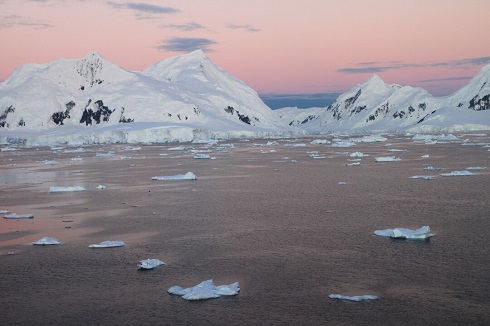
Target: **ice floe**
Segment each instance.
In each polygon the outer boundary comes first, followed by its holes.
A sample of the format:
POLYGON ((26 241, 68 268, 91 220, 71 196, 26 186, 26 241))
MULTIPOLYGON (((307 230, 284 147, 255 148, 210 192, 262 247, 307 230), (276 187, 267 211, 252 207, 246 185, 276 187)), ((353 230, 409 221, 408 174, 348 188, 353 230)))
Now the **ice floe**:
POLYGON ((430 226, 424 226, 415 230, 403 228, 399 228, 379 230, 374 230, 374 234, 379 236, 388 237, 399 239, 426 239, 434 235, 430 231, 430 226))
POLYGON ((98 244, 92 244, 88 246, 91 248, 105 248, 120 247, 125 246, 125 245, 124 241, 120 241, 116 240, 117 241, 103 241, 98 244))
POLYGON ((467 167, 466 170, 483 170, 487 168, 485 167, 483 167, 475 166, 473 167, 467 167))
POLYGON ((421 158, 428 158, 431 156, 428 154, 424 154, 426 155, 422 155, 421 158))
POLYGON ((354 162, 352 163, 347 163, 346 166, 360 166, 360 162, 354 162))
POLYGON ((310 144, 330 144, 331 142, 329 140, 325 139, 316 139, 311 141, 310 140, 310 144))
POLYGON ((439 175, 442 176, 447 177, 450 176, 472 176, 479 175, 478 173, 474 173, 466 170, 461 170, 459 171, 454 171, 447 173, 443 173, 439 175))
POLYGON ((357 302, 370 300, 374 300, 378 299, 378 297, 373 295, 368 295, 352 296, 348 296, 337 294, 330 294, 328 298, 337 299, 352 301, 357 302))
POLYGON ((365 157, 370 155, 368 155, 363 153, 358 151, 352 153, 351 152, 350 157, 365 157))
POLYGON ((435 178, 435 176, 427 175, 423 176, 425 175, 414 175, 416 176, 412 176, 408 178, 415 179, 420 179, 427 180, 431 180, 435 178))
POLYGON ((101 184, 97 186, 96 189, 103 190, 101 189, 106 189, 107 188, 106 185, 101 184))
POLYGON ((52 160, 45 160, 41 162, 44 163, 46 165, 58 165, 59 163, 59 162, 52 160))
POLYGON ((355 143, 350 141, 338 141, 340 142, 333 143, 331 146, 331 147, 340 148, 345 148, 355 146, 355 143))
POLYGON ((164 265, 165 263, 157 259, 144 259, 146 260, 141 260, 139 264, 137 266, 141 269, 147 270, 156 268, 157 267, 161 265, 164 265))
POLYGON ((215 159, 215 157, 211 157, 211 156, 206 154, 198 153, 193 156, 194 159, 215 159))
POLYGON ((238 282, 227 285, 216 286, 212 280, 204 281, 193 287, 183 288, 177 285, 173 286, 168 289, 168 293, 181 296, 186 300, 203 300, 208 299, 217 298, 221 296, 228 296, 237 295, 240 290, 238 282))
POLYGON ((154 176, 150 179, 155 180, 161 180, 159 181, 166 180, 197 180, 197 178, 195 174, 191 172, 187 172, 186 174, 181 174, 170 176, 154 176))
POLYGON ((80 186, 70 186, 66 187, 56 186, 51 186, 49 189, 50 192, 75 192, 86 191, 86 189, 84 187, 80 186))
POLYGON ((3 216, 5 220, 6 219, 29 219, 34 218, 34 215, 32 214, 18 214, 14 213, 12 214, 8 214, 3 216))
POLYGON ((378 162, 393 162, 400 161, 402 160, 398 157, 394 156, 385 156, 383 157, 375 157, 375 161, 378 162))
POLYGON ((429 171, 438 171, 442 169, 440 168, 439 168, 431 166, 428 166, 424 168, 424 170, 429 171))
POLYGON ((111 157, 115 155, 114 153, 96 153, 96 157, 111 157))
POLYGON ((44 237, 32 243, 34 245, 56 245, 60 244, 60 241, 57 239, 50 237, 44 237))
POLYGON ((12 213, 8 210, 0 210, 0 214, 7 214, 12 213))

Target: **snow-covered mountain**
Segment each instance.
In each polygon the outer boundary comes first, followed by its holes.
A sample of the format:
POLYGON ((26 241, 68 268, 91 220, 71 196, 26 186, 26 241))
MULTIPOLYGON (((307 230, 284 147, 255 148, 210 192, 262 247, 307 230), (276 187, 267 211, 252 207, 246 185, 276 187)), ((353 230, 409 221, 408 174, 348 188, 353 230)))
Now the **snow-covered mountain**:
POLYGON ((326 108, 298 109, 286 108, 274 111, 282 121, 292 126, 298 126, 311 133, 348 132, 422 131, 427 132, 452 131, 490 130, 490 65, 484 67, 468 84, 452 95, 443 97, 434 97, 424 89, 397 85, 388 85, 378 76, 373 76, 365 82, 340 95, 335 102, 326 108))
POLYGON ((80 59, 59 59, 47 64, 27 64, 17 69, 0 87, 0 136, 3 142, 15 140, 22 142, 103 142, 152 141, 159 142, 179 140, 187 141, 202 137, 207 138, 245 135, 249 137, 300 132, 282 123, 269 107, 264 104, 255 91, 211 62, 200 49, 191 53, 171 58, 157 63, 142 72, 127 71, 101 57, 96 51, 80 59))

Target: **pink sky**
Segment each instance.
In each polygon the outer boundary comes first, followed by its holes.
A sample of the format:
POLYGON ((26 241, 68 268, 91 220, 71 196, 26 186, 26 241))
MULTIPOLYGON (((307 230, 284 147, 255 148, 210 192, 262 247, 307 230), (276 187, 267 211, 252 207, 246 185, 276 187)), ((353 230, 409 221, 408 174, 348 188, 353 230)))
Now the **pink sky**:
POLYGON ((144 70, 152 64, 170 57, 202 48, 213 62, 243 81, 260 93, 309 93, 345 91, 366 80, 375 72, 388 83, 423 87, 436 95, 449 94, 460 88, 486 64, 490 64, 489 19, 490 1, 486 0, 270 0, 147 0, 143 1, 61 0, 0 0, 0 39, 1 49, 0 80, 5 80, 16 68, 26 63, 46 63, 59 58, 80 58, 95 50, 105 58, 129 70, 144 70))

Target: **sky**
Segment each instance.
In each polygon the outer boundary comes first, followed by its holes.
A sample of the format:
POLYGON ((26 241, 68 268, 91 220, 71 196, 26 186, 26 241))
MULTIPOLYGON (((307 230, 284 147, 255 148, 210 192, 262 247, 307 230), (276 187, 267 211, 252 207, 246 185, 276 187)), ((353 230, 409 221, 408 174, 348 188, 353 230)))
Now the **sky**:
POLYGON ((261 94, 307 94, 344 92, 365 81, 375 73, 387 83, 423 87, 434 95, 448 95, 463 87, 485 64, 490 64, 489 20, 490 0, 201 0, 147 0, 143 1, 95 0, 0 0, 0 81, 6 80, 15 69, 26 63, 47 63, 60 58, 79 59, 94 51, 125 69, 140 71, 161 60, 200 49, 217 65, 241 80, 261 94))

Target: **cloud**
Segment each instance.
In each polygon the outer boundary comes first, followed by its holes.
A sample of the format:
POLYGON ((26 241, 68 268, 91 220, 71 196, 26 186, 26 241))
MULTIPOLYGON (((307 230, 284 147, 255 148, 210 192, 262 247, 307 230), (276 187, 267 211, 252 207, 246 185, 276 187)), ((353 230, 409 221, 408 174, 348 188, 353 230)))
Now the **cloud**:
POLYGON ((207 51, 211 51, 210 46, 218 43, 210 39, 204 38, 181 38, 175 37, 177 38, 171 38, 166 40, 163 44, 156 47, 158 49, 170 51, 175 52, 191 52, 195 50, 201 49, 207 51))
POLYGON ((239 25, 235 24, 229 24, 225 26, 230 29, 236 29, 234 30, 241 29, 242 29, 248 32, 260 32, 261 30, 250 25, 246 24, 239 25))
POLYGON ((482 66, 490 63, 490 57, 478 57, 476 58, 462 59, 447 61, 434 62, 418 63, 419 64, 411 63, 405 63, 396 61, 392 62, 363 62, 355 64, 354 67, 350 67, 337 69, 337 72, 352 74, 358 74, 369 73, 371 74, 384 72, 390 70, 394 70, 410 68, 431 67, 467 68, 475 66, 482 66))
POLYGON ((471 80, 472 78, 473 77, 464 76, 460 76, 462 77, 457 77, 439 78, 430 79, 420 80, 416 81, 418 82, 427 83, 445 81, 456 81, 467 80, 471 80))
POLYGON ((11 28, 16 26, 20 26, 31 27, 35 29, 42 29, 51 28, 55 26, 50 23, 38 20, 36 20, 26 16, 12 15, 6 16, 0 16, 0 28, 11 28))
POLYGON ((206 28, 202 25, 198 23, 194 22, 188 22, 190 23, 182 24, 169 24, 165 25, 163 24, 159 26, 163 28, 169 28, 184 31, 191 31, 199 29, 203 29, 206 28))
POLYGON ((153 14, 171 14, 180 12, 180 10, 171 7, 167 7, 161 6, 145 3, 132 2, 122 3, 117 3, 112 1, 108 1, 107 4, 116 9, 128 9, 133 10, 140 13, 153 14))

